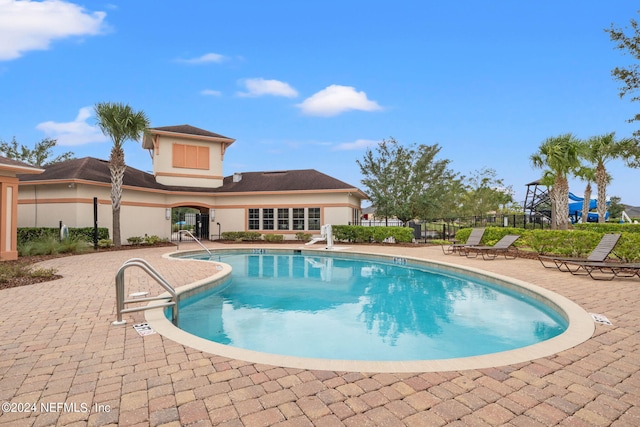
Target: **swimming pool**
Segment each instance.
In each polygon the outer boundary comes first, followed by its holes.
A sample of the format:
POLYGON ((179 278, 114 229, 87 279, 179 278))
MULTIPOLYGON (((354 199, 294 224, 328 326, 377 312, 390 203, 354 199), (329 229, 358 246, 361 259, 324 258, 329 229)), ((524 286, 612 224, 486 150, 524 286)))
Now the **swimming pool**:
MULTIPOLYGON (((448 366, 456 366, 457 361, 474 359, 476 366, 495 365, 505 358, 495 356, 490 364, 486 357, 513 353, 513 349, 525 347, 529 358, 550 350, 544 344, 561 336, 576 335, 568 329, 574 308, 559 307, 556 298, 545 296, 547 292, 471 271, 405 258, 382 257, 354 254, 301 251, 257 250, 241 253, 230 251, 215 254, 213 260, 232 267, 231 279, 182 300, 180 308, 180 328, 204 338, 194 340, 200 345, 206 340, 214 341, 208 350, 247 360, 260 355, 281 365, 299 367, 320 367, 308 361, 324 361, 323 368, 335 367, 337 361, 344 362, 340 366, 376 366, 375 371, 416 370, 414 361, 431 362, 429 370, 445 361, 448 366)), ((581 341, 591 335, 583 329, 581 341)), ((203 254, 190 256, 202 259, 203 254)))

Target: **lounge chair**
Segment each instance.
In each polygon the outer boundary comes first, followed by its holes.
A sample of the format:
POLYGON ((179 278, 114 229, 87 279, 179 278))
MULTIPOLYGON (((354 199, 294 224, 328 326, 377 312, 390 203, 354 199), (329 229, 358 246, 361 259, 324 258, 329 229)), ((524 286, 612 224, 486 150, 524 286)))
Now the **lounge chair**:
POLYGON ((607 262, 575 262, 567 261, 567 263, 576 267, 574 270, 568 269, 573 275, 588 274, 593 280, 611 280, 617 277, 623 277, 630 278, 636 276, 640 277, 640 263, 627 263, 611 261, 607 262), (599 273, 595 275, 594 273, 599 273))
POLYGON ((520 238, 520 235, 506 235, 493 246, 468 246, 464 248, 465 254, 470 258, 475 258, 481 253, 484 260, 493 260, 501 253, 504 255, 505 259, 513 259, 517 257, 516 255, 509 257, 508 254, 511 248, 518 250, 516 247, 512 247, 513 243, 520 238))
POLYGON ((454 243, 442 245, 442 250, 445 255, 451 254, 455 252, 459 252, 459 256, 465 254, 463 249, 467 246, 475 246, 479 245, 485 232, 485 228, 473 228, 466 242, 467 243, 454 243))
POLYGON ((562 271, 572 271, 567 264, 569 263, 584 262, 604 262, 613 250, 621 236, 620 234, 605 234, 597 245, 587 258, 550 256, 540 255, 538 258, 543 266, 546 268, 551 268, 555 267, 562 271))

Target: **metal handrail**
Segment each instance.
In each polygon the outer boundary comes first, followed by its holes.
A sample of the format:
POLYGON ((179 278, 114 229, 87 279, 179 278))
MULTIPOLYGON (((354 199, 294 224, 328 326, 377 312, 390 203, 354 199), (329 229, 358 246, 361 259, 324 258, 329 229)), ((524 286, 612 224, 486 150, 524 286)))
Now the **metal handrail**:
POLYGON ((180 230, 179 229, 178 234, 186 233, 190 235, 200 246, 206 250, 209 255, 212 255, 211 251, 202 244, 199 239, 195 236, 188 230, 180 230))
POLYGON ((132 312, 141 311, 154 308, 167 307, 173 306, 172 315, 172 321, 175 326, 178 322, 178 313, 177 294, 175 290, 162 275, 159 274, 146 260, 139 258, 133 258, 124 262, 117 272, 115 277, 116 291, 117 320, 111 323, 115 325, 124 324, 127 322, 122 320, 122 314, 132 312), (141 268, 144 271, 167 291, 171 297, 162 296, 154 297, 131 299, 126 300, 124 296, 124 273, 126 269, 133 266, 141 268), (124 309, 125 304, 148 301, 165 300, 169 298, 167 303, 151 305, 124 309))

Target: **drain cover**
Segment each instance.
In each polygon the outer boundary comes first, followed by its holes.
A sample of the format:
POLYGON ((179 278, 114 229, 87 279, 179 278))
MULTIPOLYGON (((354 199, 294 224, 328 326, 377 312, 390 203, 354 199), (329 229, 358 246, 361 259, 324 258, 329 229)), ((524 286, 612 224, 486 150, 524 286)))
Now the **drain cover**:
POLYGON ((608 325, 612 325, 612 324, 607 317, 601 314, 591 313, 590 314, 595 322, 598 323, 608 325))
POLYGON ((151 328, 147 323, 142 323, 140 324, 134 324, 133 327, 138 333, 140 336, 144 336, 154 334, 157 332, 151 328))

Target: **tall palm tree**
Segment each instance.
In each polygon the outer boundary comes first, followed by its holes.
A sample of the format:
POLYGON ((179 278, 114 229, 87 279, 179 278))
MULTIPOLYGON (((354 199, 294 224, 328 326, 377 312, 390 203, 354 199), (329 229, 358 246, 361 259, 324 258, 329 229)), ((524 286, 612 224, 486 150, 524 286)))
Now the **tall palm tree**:
POLYGON ((609 181, 609 177, 605 165, 608 161, 616 159, 622 159, 631 167, 637 167, 638 159, 640 159, 640 147, 637 140, 631 138, 615 139, 615 132, 597 136, 591 138, 586 141, 583 157, 595 166, 595 180, 598 192, 597 199, 598 223, 604 223, 607 210, 606 199, 606 188, 609 181))
POLYGON ((580 166, 574 173, 576 177, 582 181, 586 182, 582 207, 582 213, 581 217, 584 224, 588 221, 588 214, 590 210, 590 205, 592 190, 591 184, 595 181, 595 169, 590 167, 584 166, 580 166))
POLYGON ((568 180, 568 175, 580 167, 580 150, 581 144, 579 139, 569 133, 546 139, 539 147, 538 151, 529 157, 533 166, 537 168, 547 168, 550 173, 554 175, 554 183, 550 193, 552 204, 552 228, 564 230, 568 229, 568 195, 569 191, 568 180))
POLYGON ((144 111, 135 111, 127 104, 106 102, 96 104, 94 108, 97 119, 97 123, 103 133, 111 139, 113 143, 110 155, 109 164, 111 179, 111 194, 113 221, 113 242, 116 247, 121 247, 120 214, 123 178, 126 168, 123 146, 127 140, 139 141, 150 123, 144 111))

